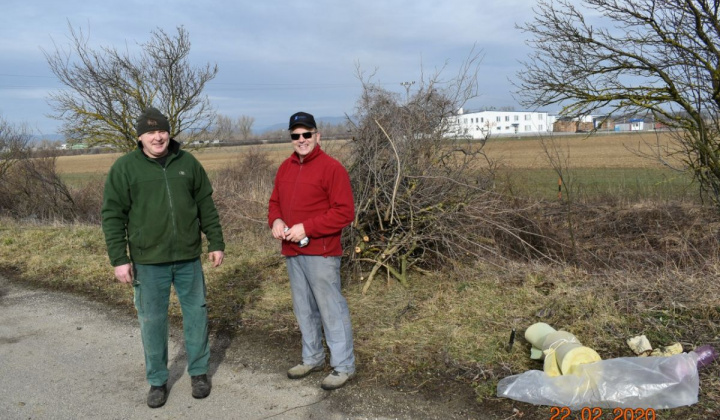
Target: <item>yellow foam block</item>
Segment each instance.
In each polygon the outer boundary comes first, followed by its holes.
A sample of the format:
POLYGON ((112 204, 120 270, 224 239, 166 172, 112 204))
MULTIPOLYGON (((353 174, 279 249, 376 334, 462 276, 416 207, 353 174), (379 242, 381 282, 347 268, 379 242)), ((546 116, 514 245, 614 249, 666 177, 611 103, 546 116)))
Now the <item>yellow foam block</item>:
POLYGON ((546 336, 542 345, 543 351, 550 348, 557 349, 559 346, 570 343, 575 343, 580 344, 577 338, 572 334, 566 331, 561 330, 550 333, 546 336))
POLYGON ((673 355, 683 353, 683 346, 679 343, 674 343, 674 344, 667 346, 655 349, 651 352, 650 356, 668 357, 673 355))
POLYGON ((547 335, 556 331, 554 328, 547 324, 542 322, 539 322, 532 325, 526 329, 525 334, 525 339, 529 342, 535 347, 539 349, 543 349, 543 341, 547 335))
POLYGON ((596 362, 602 360, 598 353, 594 350, 588 347, 573 343, 569 343, 558 348, 555 353, 556 353, 557 363, 563 375, 572 373, 574 368, 579 365, 596 362))
POLYGON ((558 365, 556 356, 556 352, 550 349, 545 352, 545 357, 544 361, 543 370, 546 374, 552 377, 561 376, 562 374, 558 365))
POLYGON ((628 345, 635 354, 639 356, 646 356, 652 351, 652 347, 649 341, 644 334, 639 336, 633 337, 626 341, 628 345))

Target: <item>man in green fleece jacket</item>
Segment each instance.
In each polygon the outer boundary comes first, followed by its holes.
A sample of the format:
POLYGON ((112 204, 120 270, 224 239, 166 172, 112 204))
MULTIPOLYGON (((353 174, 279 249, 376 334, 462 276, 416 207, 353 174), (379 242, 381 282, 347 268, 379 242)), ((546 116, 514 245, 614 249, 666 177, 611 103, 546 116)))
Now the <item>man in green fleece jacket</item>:
POLYGON ((205 282, 200 259, 202 252, 201 232, 205 234, 208 241, 209 260, 215 268, 223 262, 225 245, 217 211, 212 198, 212 187, 204 169, 194 156, 180 149, 180 144, 169 136, 170 128, 168 119, 157 109, 150 107, 141 113, 136 122, 136 129, 139 140, 137 149, 119 158, 111 167, 105 185, 102 212, 102 225, 111 264, 115 267, 115 276, 121 283, 131 283, 134 289, 134 302, 137 310, 145 356, 146 378, 151 386, 147 399, 148 406, 155 408, 164 405, 167 399, 168 361, 168 308, 171 285, 174 285, 182 309, 184 336, 193 398, 205 398, 210 394, 211 384, 207 377, 210 356, 205 282))

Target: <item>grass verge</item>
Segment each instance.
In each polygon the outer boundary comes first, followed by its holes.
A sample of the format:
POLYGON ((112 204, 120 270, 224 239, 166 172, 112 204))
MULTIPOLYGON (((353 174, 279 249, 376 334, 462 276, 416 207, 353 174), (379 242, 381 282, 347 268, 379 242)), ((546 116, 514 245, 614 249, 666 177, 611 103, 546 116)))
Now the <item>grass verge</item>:
MULTIPOLYGON (((707 342, 720 348, 718 266, 713 264, 696 271, 669 270, 649 272, 609 271, 594 274, 577 268, 508 262, 500 266, 480 263, 412 277, 407 288, 392 281, 375 283, 366 295, 361 292, 363 281, 349 276, 344 278, 345 294, 351 308, 360 381, 394 386, 409 392, 421 392, 433 398, 457 398, 456 392, 473 394, 480 408, 492 418, 513 418, 519 409, 525 419, 548 419, 551 414, 550 407, 539 407, 495 397, 495 386, 500 378, 542 366, 529 358, 529 345, 523 338, 524 329, 538 320, 571 332, 605 358, 633 355, 624 340, 644 333, 655 347, 680 342, 687 351, 707 342), (513 348, 508 351, 508 340, 513 329, 518 333, 513 348)), ((15 281, 79 293, 132 311, 132 289, 115 281, 107 259, 101 230, 98 226, 78 225, 26 224, 5 219, 0 221, 0 269, 15 281)), ((250 237, 229 239, 225 264, 216 270, 205 266, 211 323, 215 331, 260 332, 296 350, 299 333, 294 318, 285 267, 273 241, 250 237)), ((717 362, 701 372, 700 402, 692 406, 657 412, 659 419, 695 419, 716 418, 720 413, 720 368, 717 362)), ((170 312, 176 320, 181 314, 175 297, 170 312)))
MULTIPOLYGON (((692 186, 692 180, 688 174, 680 174, 667 168, 571 168, 569 178, 571 191, 578 202, 609 202, 632 203, 641 201, 666 202, 672 201, 693 202, 697 200, 697 188, 692 186)), ((551 169, 532 169, 512 168, 499 171, 499 184, 501 188, 506 184, 512 187, 514 196, 529 197, 541 200, 555 200, 558 193, 558 174, 551 169)), ((565 185, 561 196, 566 197, 565 185)))

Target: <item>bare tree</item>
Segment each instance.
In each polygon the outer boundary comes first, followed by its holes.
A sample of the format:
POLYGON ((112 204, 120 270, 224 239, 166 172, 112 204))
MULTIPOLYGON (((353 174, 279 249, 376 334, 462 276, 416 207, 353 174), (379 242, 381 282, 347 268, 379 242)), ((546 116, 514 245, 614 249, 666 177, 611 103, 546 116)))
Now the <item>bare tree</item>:
POLYGON ((254 117, 244 115, 240 115, 236 120, 236 129, 239 135, 241 140, 245 141, 249 139, 252 134, 252 127, 255 121, 254 117))
POLYGON ((217 115, 214 127, 212 131, 215 138, 225 140, 234 140, 235 132, 232 119, 230 117, 223 115, 217 115))
POLYGON ((720 150, 717 146, 720 134, 720 3, 716 0, 584 0, 580 2, 569 0, 539 0, 535 20, 519 27, 533 36, 528 42, 535 49, 525 67, 518 75, 518 87, 525 106, 563 105, 561 115, 578 116, 598 111, 609 114, 630 113, 652 114, 655 119, 672 130, 675 145, 671 148, 656 151, 659 158, 666 158, 672 155, 683 163, 679 169, 690 170, 715 205, 720 206, 720 150))
POLYGON ((339 123, 332 123, 320 121, 318 123, 318 130, 322 133, 323 139, 346 139, 349 137, 348 133, 352 130, 347 129, 350 124, 344 121, 339 123))
POLYGON ((153 30, 150 41, 140 45, 141 51, 136 57, 127 50, 121 51, 113 47, 92 48, 83 33, 69 25, 71 45, 66 51, 56 45, 55 52, 44 52, 50 69, 68 89, 52 93, 49 99, 56 113, 54 117, 63 121, 62 132, 73 141, 82 141, 89 145, 111 145, 123 150, 131 150, 136 147, 137 139, 134 126, 135 119, 140 112, 150 106, 155 106, 168 116, 171 128, 171 136, 175 137, 186 131, 193 133, 205 132, 212 123, 215 115, 206 96, 202 94, 205 84, 214 78, 218 71, 217 65, 191 66, 189 56, 191 46, 188 32, 182 27, 177 27, 177 35, 171 37, 162 29, 153 30))
POLYGON ((238 117, 234 120, 230 117, 223 115, 217 115, 214 126, 211 131, 215 139, 234 141, 246 141, 252 136, 252 127, 255 121, 253 117, 242 115, 238 117))
POLYGON ((30 151, 28 146, 31 139, 31 135, 26 126, 17 126, 10 123, 0 116, 0 182, 4 182, 5 175, 12 166, 22 159, 27 157, 30 151))
POLYGON ((58 140, 51 140, 46 138, 42 138, 44 139, 41 139, 38 146, 37 145, 37 149, 42 150, 48 151, 52 150, 56 150, 61 144, 62 143, 58 140))

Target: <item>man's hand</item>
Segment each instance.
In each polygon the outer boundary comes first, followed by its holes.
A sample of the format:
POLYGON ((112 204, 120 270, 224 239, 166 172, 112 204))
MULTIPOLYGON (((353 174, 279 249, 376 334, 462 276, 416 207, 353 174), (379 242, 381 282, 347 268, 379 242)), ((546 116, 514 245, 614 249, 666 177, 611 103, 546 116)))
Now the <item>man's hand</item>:
POLYGON ((292 242, 297 243, 307 236, 305 232, 303 223, 299 223, 294 225, 288 229, 285 233, 285 240, 292 242))
POLYGON ((272 234, 275 239, 286 240, 285 229, 287 227, 285 223, 282 219, 276 219, 273 223, 272 230, 272 234))
POLYGON ((221 265, 223 261, 224 257, 224 252, 222 251, 213 251, 209 253, 209 260, 212 264, 212 267, 217 267, 221 265))
POLYGON ((116 266, 114 270, 116 279, 122 283, 132 283, 132 265, 128 262, 127 264, 116 266))

